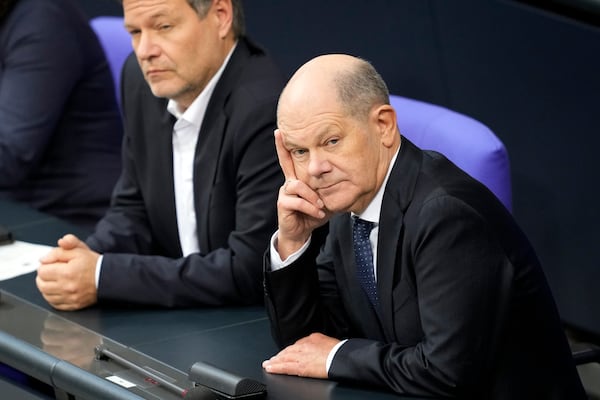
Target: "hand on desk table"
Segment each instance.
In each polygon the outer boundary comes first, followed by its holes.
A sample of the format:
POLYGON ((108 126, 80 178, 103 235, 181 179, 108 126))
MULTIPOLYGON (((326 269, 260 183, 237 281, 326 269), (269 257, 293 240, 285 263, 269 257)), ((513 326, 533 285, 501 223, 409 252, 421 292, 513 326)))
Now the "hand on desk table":
POLYGON ((326 366, 327 358, 330 352, 340 340, 319 333, 314 333, 297 341, 293 344, 281 350, 278 354, 263 362, 262 366, 268 373, 292 375, 324 379, 328 377, 326 366))
POLYGON ((41 264, 37 271, 36 284, 43 296, 50 305, 59 310, 75 310, 91 306, 97 302, 97 290, 95 282, 95 270, 99 254, 93 251, 82 241, 73 235, 69 234, 58 240, 58 247, 54 248, 40 260, 41 264))

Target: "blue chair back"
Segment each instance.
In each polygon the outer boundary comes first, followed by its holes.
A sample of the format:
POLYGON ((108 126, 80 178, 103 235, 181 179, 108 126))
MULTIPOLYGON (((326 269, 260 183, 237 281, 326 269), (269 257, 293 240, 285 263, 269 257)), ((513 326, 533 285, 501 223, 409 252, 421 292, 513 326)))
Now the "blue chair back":
POLYGON ((121 71, 124 63, 127 57, 132 51, 131 37, 124 26, 124 21, 123 17, 117 16, 100 16, 91 19, 90 24, 98 37, 106 55, 112 74, 118 103, 120 104, 120 85, 121 71))
POLYGON ((391 106, 396 110, 398 125, 401 133, 419 147, 425 150, 434 150, 443 154, 460 168, 485 185, 498 197, 508 210, 512 211, 512 193, 509 158, 506 148, 496 135, 486 126, 472 118, 440 106, 391 94, 390 99, 391 106))

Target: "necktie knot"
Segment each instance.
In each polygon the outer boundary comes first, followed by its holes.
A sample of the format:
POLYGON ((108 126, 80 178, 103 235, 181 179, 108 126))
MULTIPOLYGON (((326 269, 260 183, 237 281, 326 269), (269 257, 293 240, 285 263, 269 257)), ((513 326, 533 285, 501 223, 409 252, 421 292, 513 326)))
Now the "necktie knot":
POLYGON ((353 219, 353 244, 357 269, 356 274, 359 282, 376 310, 378 310, 379 305, 377 291, 377 287, 375 277, 373 259, 373 253, 369 237, 375 223, 355 217, 353 219))
POLYGON ((357 217, 354 217, 354 221, 353 230, 355 234, 364 239, 365 238, 368 240, 370 233, 374 226, 374 223, 357 217))

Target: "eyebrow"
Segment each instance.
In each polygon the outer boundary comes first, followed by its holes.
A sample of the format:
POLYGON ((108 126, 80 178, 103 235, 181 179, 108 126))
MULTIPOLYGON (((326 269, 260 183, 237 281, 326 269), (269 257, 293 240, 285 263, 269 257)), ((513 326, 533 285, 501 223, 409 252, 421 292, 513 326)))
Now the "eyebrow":
MULTIPOLYGON (((149 19, 153 22, 158 19, 164 17, 169 17, 169 13, 165 11, 159 11, 150 16, 149 19)), ((124 25, 126 29, 132 28, 136 28, 137 27, 131 24, 125 23, 125 25, 124 25)))
MULTIPOLYGON (((324 137, 329 135, 333 132, 331 126, 327 126, 313 136, 314 140, 314 142, 318 143, 322 142, 324 137)), ((299 147, 303 148, 307 146, 305 145, 301 145, 297 144, 294 142, 287 139, 287 135, 285 135, 285 131, 283 131, 284 135, 284 138, 283 143, 286 148, 299 147)))

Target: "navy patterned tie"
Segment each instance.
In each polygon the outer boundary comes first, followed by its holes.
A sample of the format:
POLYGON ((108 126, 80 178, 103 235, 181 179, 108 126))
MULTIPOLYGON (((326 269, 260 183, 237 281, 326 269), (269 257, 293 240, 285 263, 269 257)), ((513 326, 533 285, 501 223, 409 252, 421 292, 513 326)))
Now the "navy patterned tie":
POLYGON ((379 304, 377 292, 377 288, 374 271, 373 254, 369 238, 370 233, 375 223, 361 219, 357 217, 353 217, 353 244, 357 269, 356 272, 360 284, 377 312, 379 308, 379 304))

